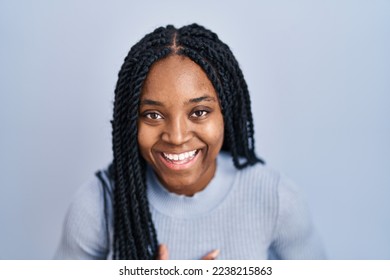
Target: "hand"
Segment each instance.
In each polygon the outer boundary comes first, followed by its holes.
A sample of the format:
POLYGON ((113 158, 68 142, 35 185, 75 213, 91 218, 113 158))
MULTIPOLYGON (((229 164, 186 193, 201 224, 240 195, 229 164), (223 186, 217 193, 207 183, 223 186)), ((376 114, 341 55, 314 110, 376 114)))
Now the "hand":
MULTIPOLYGON (((169 254, 167 246, 164 244, 160 244, 158 249, 158 253, 157 260, 168 260, 169 258, 169 254)), ((218 249, 210 252, 206 255, 201 258, 201 260, 212 260, 216 259, 219 254, 220 251, 218 249)))

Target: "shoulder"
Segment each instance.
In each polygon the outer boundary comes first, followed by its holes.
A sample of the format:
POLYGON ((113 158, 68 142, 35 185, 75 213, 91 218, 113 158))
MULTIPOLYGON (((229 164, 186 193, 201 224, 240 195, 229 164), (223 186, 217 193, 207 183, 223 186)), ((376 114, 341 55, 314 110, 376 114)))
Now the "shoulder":
POLYGON ((237 200, 242 200, 250 207, 257 209, 266 215, 272 215, 268 218, 273 221, 277 218, 275 216, 278 211, 279 203, 279 186, 282 179, 281 173, 272 168, 260 163, 240 169, 238 169, 234 166, 232 158, 230 154, 225 153, 218 157, 223 159, 224 163, 223 167, 226 179, 230 177, 233 184, 232 192, 234 193, 233 197, 237 200))
MULTIPOLYGON (((275 169, 272 168, 267 165, 260 163, 248 166, 242 169, 238 169, 234 166, 233 162, 232 157, 229 153, 224 152, 218 157, 223 160, 225 167, 227 164, 230 168, 230 172, 235 173, 236 175, 236 180, 240 185, 244 185, 248 187, 258 188, 262 187, 263 188, 271 188, 275 191, 277 191, 277 187, 282 177, 281 173, 275 169)), ((224 170, 227 170, 226 166, 224 170)))
POLYGON ((223 176, 227 180, 233 180, 235 185, 239 185, 241 189, 245 188, 246 191, 250 189, 257 190, 266 190, 273 193, 278 192, 278 186, 283 178, 280 172, 263 164, 259 163, 246 167, 242 169, 237 169, 234 165, 232 157, 230 153, 224 151, 219 154, 217 159, 217 163, 218 167, 217 171, 219 176, 223 176))
POLYGON ((105 258, 107 253, 107 224, 105 208, 107 205, 107 194, 100 179, 94 174, 86 183, 82 184, 75 194, 69 207, 64 221, 61 241, 56 254, 55 258, 60 259, 98 259, 105 258))
POLYGON ((314 226, 308 205, 306 196, 302 189, 289 178, 283 175, 282 175, 278 185, 278 211, 275 230, 274 228, 274 239, 273 248, 276 252, 277 258, 286 259, 322 259, 326 258, 322 242, 314 226))
POLYGON ((100 219, 104 206, 108 201, 112 200, 113 192, 113 183, 108 171, 108 167, 96 171, 84 184, 82 184, 73 197, 72 202, 70 205, 68 212, 84 213, 84 214, 96 219, 100 219))
POLYGON ((104 191, 101 180, 95 175, 83 184, 82 184, 73 197, 72 201, 68 210, 68 215, 77 216, 85 215, 91 218, 96 219, 100 219, 102 208, 104 204, 104 191))
POLYGON ((306 198, 302 189, 289 177, 285 174, 277 170, 262 164, 256 164, 241 171, 243 179, 244 180, 253 182, 251 186, 256 189, 262 204, 267 205, 267 210, 272 208, 275 214, 275 219, 278 224, 286 224, 291 223, 292 226, 297 226, 299 222, 303 223, 299 226, 310 226, 305 222, 309 219, 307 216, 309 212, 307 207, 306 198))
POLYGON ((304 199, 303 193, 299 186, 294 183, 294 181, 285 174, 265 164, 258 163, 256 164, 237 171, 239 176, 239 180, 244 181, 249 185, 255 188, 262 188, 263 190, 267 189, 275 195, 277 195, 278 203, 281 200, 292 200, 296 199, 300 200, 304 199))

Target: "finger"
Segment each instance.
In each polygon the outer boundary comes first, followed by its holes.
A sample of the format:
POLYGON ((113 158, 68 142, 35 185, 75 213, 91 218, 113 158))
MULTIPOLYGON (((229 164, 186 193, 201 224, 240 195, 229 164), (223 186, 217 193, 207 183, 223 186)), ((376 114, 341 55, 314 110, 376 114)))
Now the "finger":
POLYGON ((214 250, 209 253, 203 257, 202 256, 202 260, 212 260, 216 259, 220 252, 221 251, 217 249, 215 250, 214 250))
POLYGON ((167 246, 164 244, 160 244, 158 248, 158 253, 157 260, 168 260, 169 257, 168 250, 167 246))

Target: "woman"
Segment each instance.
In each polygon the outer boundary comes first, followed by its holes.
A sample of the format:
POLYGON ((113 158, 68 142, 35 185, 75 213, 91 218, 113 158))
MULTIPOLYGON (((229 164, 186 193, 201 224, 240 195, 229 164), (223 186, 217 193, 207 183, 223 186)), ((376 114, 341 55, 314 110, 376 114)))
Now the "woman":
POLYGON ((55 258, 110 259, 216 259, 265 259, 271 257, 286 259, 301 259, 324 258, 323 250, 309 218, 307 210, 299 192, 288 180, 275 171, 268 169, 255 153, 254 132, 249 93, 242 73, 236 60, 227 45, 220 41, 216 34, 196 24, 177 29, 172 26, 158 28, 132 47, 121 68, 115 92, 113 126, 113 162, 108 169, 97 173, 97 177, 82 188, 69 209, 65 223, 63 237, 55 258))

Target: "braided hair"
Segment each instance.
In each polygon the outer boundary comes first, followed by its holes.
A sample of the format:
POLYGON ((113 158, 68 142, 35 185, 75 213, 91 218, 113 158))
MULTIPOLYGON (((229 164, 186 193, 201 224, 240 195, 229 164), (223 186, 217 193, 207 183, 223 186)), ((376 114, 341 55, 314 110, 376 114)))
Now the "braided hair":
POLYGON ((222 149, 230 152, 236 168, 241 169, 259 162, 265 163, 255 155, 254 129, 248 89, 239 65, 228 46, 219 40, 216 34, 195 23, 178 29, 171 25, 158 28, 146 36, 131 48, 119 72, 115 92, 114 110, 112 124, 112 139, 114 159, 110 171, 115 183, 114 198, 114 240, 113 245, 114 259, 155 259, 158 247, 156 231, 152 220, 146 193, 146 164, 139 151, 137 139, 137 123, 139 102, 143 84, 152 65, 158 60, 173 54, 186 56, 199 65, 207 75, 217 92, 220 102, 224 119, 224 141, 222 149))

